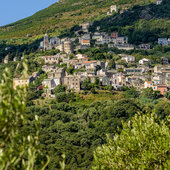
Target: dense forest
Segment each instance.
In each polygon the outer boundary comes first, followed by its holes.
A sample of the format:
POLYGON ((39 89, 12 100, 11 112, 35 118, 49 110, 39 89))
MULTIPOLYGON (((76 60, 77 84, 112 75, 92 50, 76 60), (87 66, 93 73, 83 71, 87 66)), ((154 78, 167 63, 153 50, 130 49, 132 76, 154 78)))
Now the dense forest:
POLYGON ((65 163, 66 165, 66 169, 90 169, 93 164, 93 151, 99 146, 106 143, 106 135, 110 135, 111 139, 115 133, 120 133, 122 128, 122 121, 126 122, 138 113, 144 114, 149 113, 155 113, 162 119, 163 119, 170 114, 170 103, 167 98, 162 98, 157 92, 153 93, 152 89, 145 89, 140 93, 133 89, 124 88, 123 91, 117 92, 110 91, 103 92, 98 91, 93 94, 89 94, 85 95, 72 93, 66 93, 64 88, 58 87, 55 92, 57 94, 56 99, 48 100, 36 100, 33 104, 29 99, 26 113, 30 121, 28 125, 23 128, 24 133, 34 132, 33 119, 35 115, 39 115, 40 125, 40 141, 43 153, 49 156, 51 160, 48 166, 48 169, 56 169, 60 167, 59 163, 62 159, 62 153, 66 155, 65 163))

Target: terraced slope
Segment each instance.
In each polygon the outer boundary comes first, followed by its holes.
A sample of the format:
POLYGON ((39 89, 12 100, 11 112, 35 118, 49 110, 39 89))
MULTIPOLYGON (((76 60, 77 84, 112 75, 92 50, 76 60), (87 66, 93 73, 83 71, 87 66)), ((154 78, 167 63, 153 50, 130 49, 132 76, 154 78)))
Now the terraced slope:
POLYGON ((0 28, 0 39, 19 38, 27 37, 29 33, 29 35, 34 37, 35 36, 39 36, 39 37, 45 33, 46 32, 53 34, 58 34, 62 33, 65 29, 68 29, 75 25, 88 21, 101 19, 101 18, 105 16, 107 11, 109 10, 110 5, 117 4, 121 6, 122 7, 126 7, 130 8, 134 6, 135 5, 141 5, 148 4, 152 2, 155 2, 155 0, 87 0, 60 0, 60 1, 43 10, 38 12, 32 16, 21 20, 11 24, 1 27, 0 28))

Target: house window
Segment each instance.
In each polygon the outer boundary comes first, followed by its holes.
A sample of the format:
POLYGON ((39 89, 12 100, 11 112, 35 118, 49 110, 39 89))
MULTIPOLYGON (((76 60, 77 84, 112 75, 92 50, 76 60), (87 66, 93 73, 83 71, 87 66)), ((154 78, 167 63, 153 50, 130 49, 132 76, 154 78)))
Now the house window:
POLYGON ((154 89, 156 89, 155 86, 154 89))
POLYGON ((150 85, 152 86, 152 82, 150 85))

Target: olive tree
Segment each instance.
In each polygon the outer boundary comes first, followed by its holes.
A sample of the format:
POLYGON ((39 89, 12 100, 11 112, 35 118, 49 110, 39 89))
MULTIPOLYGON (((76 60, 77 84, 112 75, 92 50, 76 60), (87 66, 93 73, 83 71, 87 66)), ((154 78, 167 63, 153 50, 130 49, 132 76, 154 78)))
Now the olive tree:
POLYGON ((166 122, 169 122, 169 117, 166 117, 166 121, 160 121, 156 115, 152 114, 147 114, 145 115, 135 115, 132 120, 127 123, 123 123, 123 129, 121 133, 116 135, 111 140, 108 136, 107 144, 98 147, 94 153, 94 165, 92 169, 167 169, 170 165, 170 132, 166 122))
POLYGON ((15 90, 13 88, 13 84, 8 71, 6 71, 3 75, 2 81, 0 83, 0 170, 14 169, 27 169, 31 170, 36 169, 44 169, 48 163, 47 159, 41 154, 39 145, 39 138, 38 140, 39 133, 38 118, 35 114, 35 125, 34 123, 35 130, 35 134, 31 133, 32 134, 26 133, 28 134, 22 132, 22 127, 29 122, 28 121, 25 114, 26 102, 27 95, 26 88, 19 88, 15 90))

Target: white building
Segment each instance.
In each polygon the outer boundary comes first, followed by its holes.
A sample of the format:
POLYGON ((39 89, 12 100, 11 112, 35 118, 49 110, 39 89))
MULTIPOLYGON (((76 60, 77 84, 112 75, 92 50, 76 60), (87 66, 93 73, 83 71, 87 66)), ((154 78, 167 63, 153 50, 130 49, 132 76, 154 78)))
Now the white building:
POLYGON ((135 57, 133 56, 124 55, 124 57, 123 55, 121 59, 125 61, 126 63, 135 62, 135 57))
POLYGON ((139 59, 139 64, 142 65, 148 64, 151 65, 151 61, 148 59, 144 58, 140 60, 139 59))
POLYGON ((156 0, 156 4, 159 5, 162 3, 162 0, 156 0))
POLYGON ((158 44, 164 46, 168 45, 168 39, 166 38, 158 38, 158 44))
POLYGON ((112 5, 110 8, 111 13, 119 11, 118 10, 118 6, 116 5, 112 5))
POLYGON ((125 37, 117 37, 116 40, 116 44, 127 44, 128 42, 128 37, 124 36, 125 37))

